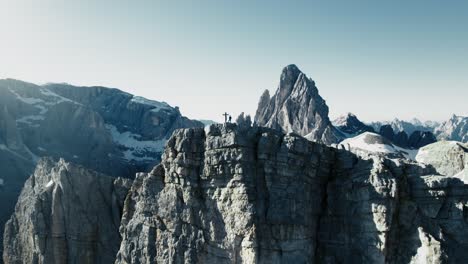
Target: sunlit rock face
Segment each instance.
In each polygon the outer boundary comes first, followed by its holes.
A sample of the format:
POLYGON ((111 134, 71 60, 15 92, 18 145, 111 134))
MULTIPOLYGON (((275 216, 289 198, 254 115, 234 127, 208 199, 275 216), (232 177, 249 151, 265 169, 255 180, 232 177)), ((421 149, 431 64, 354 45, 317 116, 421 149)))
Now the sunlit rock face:
POLYGON ((268 90, 261 96, 255 116, 255 123, 260 126, 268 127, 279 130, 285 133, 293 132, 303 136, 310 140, 320 142, 327 144, 337 143, 345 136, 331 124, 328 115, 329 109, 325 102, 319 94, 315 82, 303 73, 294 65, 289 65, 283 69, 277 91, 271 98, 268 90))
POLYGON ((295 134, 283 134, 275 130, 257 127, 211 125, 210 129, 186 129, 176 131, 166 147, 161 164, 155 167, 151 173, 139 174, 126 198, 120 230, 123 239, 115 263, 389 263, 460 263, 468 257, 467 218, 468 187, 459 179, 438 175, 434 169, 403 159, 388 159, 384 156, 371 154, 358 156, 345 150, 339 150, 309 141, 295 134))
POLYGON ((416 157, 416 161, 433 166, 439 174, 458 178, 468 184, 468 143, 463 143, 455 141, 440 141, 426 146, 420 149, 416 157))
POLYGON ((113 178, 61 160, 57 162, 50 159, 42 159, 38 164, 34 173, 26 182, 18 201, 14 213, 5 226, 3 259, 6 264, 15 263, 113 263, 120 243, 119 228, 123 204, 126 195, 131 184, 131 180, 120 178, 113 178))

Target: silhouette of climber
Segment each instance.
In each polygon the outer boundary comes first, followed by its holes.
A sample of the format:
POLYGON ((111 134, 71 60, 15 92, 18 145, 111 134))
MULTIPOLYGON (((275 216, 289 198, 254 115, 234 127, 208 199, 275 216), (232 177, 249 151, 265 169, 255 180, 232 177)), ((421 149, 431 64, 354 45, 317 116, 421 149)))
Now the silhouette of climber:
POLYGON ((229 121, 227 122, 231 123, 232 119, 232 117, 233 116, 229 115, 229 121))

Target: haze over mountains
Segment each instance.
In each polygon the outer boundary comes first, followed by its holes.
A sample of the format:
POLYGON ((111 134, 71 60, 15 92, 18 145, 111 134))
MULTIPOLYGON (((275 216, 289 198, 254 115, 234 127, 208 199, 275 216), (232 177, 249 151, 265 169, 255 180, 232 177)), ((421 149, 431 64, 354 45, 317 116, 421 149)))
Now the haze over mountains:
POLYGON ((362 263, 418 263, 430 260, 460 262, 468 258, 468 187, 465 183, 468 149, 468 117, 454 116, 442 123, 398 120, 366 124, 350 113, 331 121, 328 107, 314 82, 294 65, 288 65, 282 70, 276 93, 265 92, 261 95, 253 124, 248 116, 241 115, 235 123, 213 124, 205 119, 201 122, 184 117, 176 107, 105 87, 77 87, 66 84, 51 84, 40 86, 12 79, 0 80, 0 196, 1 226, 7 221, 3 257, 5 263, 62 263, 66 262, 99 263, 330 263, 351 261, 362 263), (12 209, 24 184, 16 209, 12 209))

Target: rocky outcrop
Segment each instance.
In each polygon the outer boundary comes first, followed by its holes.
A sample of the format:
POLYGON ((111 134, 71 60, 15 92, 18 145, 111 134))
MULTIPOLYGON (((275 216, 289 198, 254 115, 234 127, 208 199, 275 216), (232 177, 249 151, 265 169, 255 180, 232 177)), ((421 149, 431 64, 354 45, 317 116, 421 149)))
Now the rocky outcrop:
POLYGON ((416 158, 417 161, 423 163, 433 166, 441 175, 452 176, 459 178, 465 182, 468 183, 468 162, 468 144, 454 141, 440 141, 426 146, 420 149, 416 158))
POLYGON ((190 120, 182 116, 178 108, 174 108, 163 102, 152 101, 117 90, 103 87, 79 87, 63 84, 51 84, 42 86, 11 79, 0 80, 0 181, 4 183, 0 189, 0 237, 2 237, 3 225, 13 211, 18 196, 25 181, 32 173, 39 157, 61 158, 111 176, 122 177, 134 177, 135 173, 141 171, 148 171, 159 162, 165 143, 175 129, 187 127, 204 127, 201 122, 190 120))
POLYGON ((13 215, 5 226, 3 259, 6 264, 21 263, 113 263, 120 243, 119 227, 124 199, 131 184, 130 180, 119 178, 114 178, 100 174, 62 160, 55 162, 50 159, 44 159, 39 162, 34 173, 27 181, 21 193, 13 215))
POLYGON ((126 201, 121 229, 123 240, 116 263, 254 263, 259 259, 264 262, 274 263, 278 261, 296 263, 314 259, 318 216, 322 208, 321 202, 324 196, 324 182, 330 170, 333 154, 331 150, 321 145, 309 142, 301 137, 293 135, 285 136, 273 130, 248 128, 244 130, 228 125, 228 127, 214 126, 206 133, 201 129, 178 130, 169 141, 161 164, 148 174, 141 174, 136 180, 126 201))
POLYGON ((303 136, 310 140, 320 142, 327 144, 337 143, 344 137, 331 123, 328 116, 329 109, 325 102, 319 94, 316 86, 313 80, 309 78, 294 65, 289 65, 283 69, 280 80, 279 86, 275 94, 270 98, 269 92, 265 91, 261 97, 255 117, 255 123, 260 126, 268 127, 279 130, 285 133, 293 132, 303 136))
POLYGON ((258 127, 240 127, 229 124, 225 126, 213 125, 206 131, 199 129, 177 130, 169 141, 161 163, 151 173, 139 174, 126 198, 120 230, 123 240, 115 263, 389 263, 459 263, 468 257, 467 219, 468 186, 456 178, 435 175, 435 170, 403 159, 390 159, 372 154, 356 155, 348 151, 331 148, 307 140, 295 134, 282 134, 274 130, 258 127))

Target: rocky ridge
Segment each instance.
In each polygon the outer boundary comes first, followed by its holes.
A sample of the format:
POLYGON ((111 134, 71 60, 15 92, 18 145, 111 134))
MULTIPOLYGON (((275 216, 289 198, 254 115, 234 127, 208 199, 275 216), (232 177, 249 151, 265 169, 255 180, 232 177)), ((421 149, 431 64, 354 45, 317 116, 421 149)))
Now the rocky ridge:
POLYGON ((337 143, 344 137, 331 123, 328 116, 329 110, 325 102, 319 94, 315 82, 303 73, 294 65, 289 65, 283 69, 277 91, 271 98, 268 89, 264 92, 260 99, 254 120, 257 125, 277 129, 285 133, 294 132, 305 137, 310 140, 321 142, 327 144, 337 143))
POLYGON ((431 165, 442 175, 453 176, 459 178, 466 183, 468 183, 468 162, 468 144, 454 141, 440 141, 426 146, 420 149, 416 158, 418 162, 431 165))
POLYGON ((360 156, 312 142, 294 134, 285 135, 271 129, 213 125, 206 131, 199 129, 178 130, 169 141, 161 163, 150 173, 138 175, 125 201, 121 229, 122 241, 116 263, 370 263, 458 263, 468 257, 468 225, 467 212, 468 186, 456 178, 436 175, 434 169, 401 159, 388 159, 376 155, 360 156))

